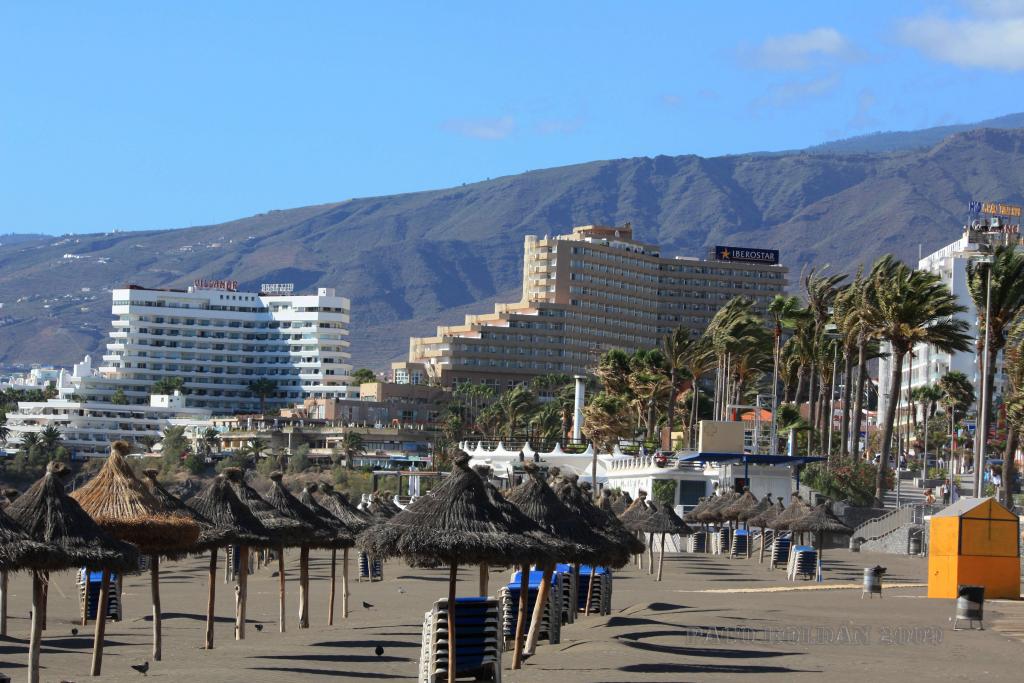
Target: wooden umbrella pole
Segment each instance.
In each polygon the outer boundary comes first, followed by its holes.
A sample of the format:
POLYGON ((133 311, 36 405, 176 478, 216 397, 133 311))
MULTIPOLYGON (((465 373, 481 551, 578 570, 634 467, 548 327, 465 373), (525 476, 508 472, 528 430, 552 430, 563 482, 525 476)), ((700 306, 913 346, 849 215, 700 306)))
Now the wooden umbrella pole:
POLYGON ((342 587, 342 618, 347 620, 349 613, 348 609, 349 599, 349 551, 347 548, 343 550, 342 587))
POLYGON ((649 575, 654 573, 653 558, 653 533, 648 533, 648 573, 649 575))
POLYGON ((217 575, 217 558, 219 549, 211 549, 208 576, 208 600, 206 622, 206 632, 205 649, 214 649, 215 598, 217 575))
POLYGON ((512 669, 520 669, 522 666, 523 636, 525 631, 525 625, 528 602, 529 572, 529 565, 521 565, 521 571, 520 592, 517 621, 516 625, 512 669))
POLYGON ((336 549, 331 549, 331 556, 330 585, 328 613, 328 626, 333 625, 334 620, 335 602, 336 572, 336 549))
POLYGON ((489 591, 489 568, 487 563, 481 563, 479 566, 479 596, 487 596, 489 591))
POLYGON ((8 573, 4 571, 0 573, 0 636, 7 636, 7 622, 8 584, 8 573))
POLYGON ((282 546, 277 550, 278 558, 279 590, 279 632, 284 633, 286 630, 286 604, 285 597, 286 593, 285 584, 285 580, 284 550, 282 546))
MULTIPOLYGON (((549 590, 554 567, 550 564, 545 566, 541 584, 538 593, 536 600, 524 651, 526 655, 532 655, 535 651, 536 646, 539 635, 541 623, 543 616, 544 608, 549 598, 549 590)), ((553 613, 550 617, 551 619, 560 618, 560 616, 553 613)))
POLYGON ((232 561, 231 546, 225 546, 224 550, 225 554, 225 565, 223 578, 223 582, 227 584, 231 575, 232 561))
MULTIPOLYGON (((103 568, 101 576, 101 583, 97 611, 90 676, 100 676, 102 667, 103 645, 109 595, 110 572, 109 568, 103 568)), ((42 602, 42 588, 40 584, 40 602, 42 602)))
POLYGON ((665 549, 666 534, 663 532, 661 535, 661 545, 660 549, 657 576, 656 580, 659 582, 662 580, 662 574, 665 549))
POLYGON ((456 634, 455 621, 456 599, 457 564, 453 562, 450 568, 448 603, 448 683, 455 683, 456 673, 456 634))
POLYGON ((584 611, 584 616, 589 616, 594 584, 596 577, 596 566, 591 566, 588 582, 587 594, 584 611))
POLYGON ((304 545, 300 547, 300 568, 299 591, 299 628, 309 628, 308 602, 308 571, 309 547, 304 545))
POLYGON ((162 654, 162 633, 161 610, 159 587, 159 555, 151 555, 150 571, 151 575, 152 610, 153 630, 153 650, 152 654, 154 661, 160 661, 162 654))
POLYGON ((41 622, 41 629, 45 631, 47 627, 48 589, 49 583, 49 571, 43 571, 42 576, 42 599, 41 622))
MULTIPOLYGON (((643 553, 642 551, 636 555, 636 563, 637 569, 642 571, 643 567, 643 553)), ((637 536, 643 543, 643 532, 637 532, 637 536)))
POLYGON ((29 651, 28 683, 39 683, 40 679, 39 666, 41 639, 42 583, 39 571, 32 571, 32 612, 29 651))
POLYGON ((243 640, 245 637, 246 605, 247 591, 248 561, 249 547, 242 545, 239 549, 239 560, 238 581, 236 589, 237 593, 235 635, 236 640, 243 640))
POLYGON ((766 537, 766 527, 761 527, 761 541, 759 551, 759 564, 763 564, 764 556, 764 552, 766 537))

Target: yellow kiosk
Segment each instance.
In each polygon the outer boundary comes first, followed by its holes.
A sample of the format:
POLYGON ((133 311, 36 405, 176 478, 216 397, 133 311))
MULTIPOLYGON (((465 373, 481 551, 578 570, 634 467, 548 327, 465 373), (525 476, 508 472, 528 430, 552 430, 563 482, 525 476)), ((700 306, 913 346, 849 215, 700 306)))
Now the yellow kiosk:
POLYGON ((958 584, 985 586, 985 599, 1020 599, 1019 521, 1017 516, 992 498, 963 498, 931 517, 928 571, 928 598, 958 598, 957 589, 958 584))

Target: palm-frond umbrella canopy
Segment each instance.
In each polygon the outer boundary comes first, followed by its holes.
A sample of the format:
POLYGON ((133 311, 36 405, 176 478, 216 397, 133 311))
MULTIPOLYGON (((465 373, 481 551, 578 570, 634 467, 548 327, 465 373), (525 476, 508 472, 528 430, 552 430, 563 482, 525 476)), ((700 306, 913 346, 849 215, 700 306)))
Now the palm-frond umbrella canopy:
POLYGON ((641 532, 642 523, 652 512, 648 506, 646 499, 648 495, 646 491, 640 490, 637 498, 630 505, 619 517, 622 524, 628 529, 635 532, 641 532))
MULTIPOLYGON (((56 548, 59 554, 52 555, 54 559, 62 555, 66 561, 62 566, 51 566, 52 570, 84 566, 88 569, 103 569, 104 579, 101 588, 98 614, 105 614, 110 571, 132 570, 138 566, 138 552, 134 546, 116 539, 100 527, 65 490, 63 479, 70 471, 60 462, 50 462, 45 475, 7 508, 7 514, 35 540, 56 548)), ((41 630, 44 617, 43 579, 39 572, 35 572, 33 578, 33 622, 29 651, 29 682, 39 681, 39 652, 41 630)), ((96 645, 102 642, 103 633, 99 626, 104 621, 97 619, 96 645)), ((93 674, 99 675, 99 663, 94 657, 93 674)))
MULTIPOLYGON (((246 482, 242 470, 233 467, 222 470, 237 496, 249 509, 260 523, 265 528, 278 555, 279 591, 279 631, 284 632, 286 628, 285 589, 285 577, 283 551, 285 547, 296 547, 310 541, 315 535, 313 527, 300 520, 282 513, 261 496, 246 482)), ((247 589, 243 586, 247 581, 249 548, 243 545, 240 549, 241 559, 239 578, 239 588, 241 594, 247 589)), ((236 639, 244 639, 244 613, 240 619, 236 619, 236 639)), ((239 601, 244 605, 244 599, 239 601)))
POLYGON ((580 486, 576 474, 561 478, 554 489, 556 494, 564 505, 582 517, 601 536, 605 538, 607 542, 602 550, 602 558, 598 565, 616 568, 624 566, 628 562, 631 555, 642 551, 643 545, 619 520, 610 518, 592 503, 589 497, 584 494, 580 486))
POLYGON ((450 568, 448 605, 449 653, 448 682, 454 683, 456 670, 455 593, 458 564, 492 564, 521 563, 543 551, 539 543, 507 524, 504 516, 489 500, 482 479, 469 469, 467 455, 461 454, 454 460, 452 473, 427 495, 419 498, 394 517, 363 532, 356 541, 371 556, 381 558, 401 556, 414 565, 431 567, 448 564, 450 568))
POLYGON ((722 513, 725 509, 739 498, 739 494, 733 491, 729 491, 719 496, 714 496, 708 504, 697 516, 698 521, 713 524, 722 522, 724 518, 722 513))
POLYGON ((805 514, 791 521, 789 527, 791 531, 800 533, 807 532, 814 533, 818 543, 818 557, 821 558, 823 548, 822 537, 823 533, 831 533, 852 534, 854 530, 833 514, 828 503, 820 503, 805 514))
POLYGON ((331 484, 322 481, 318 486, 320 504, 336 517, 346 524, 349 529, 358 534, 375 523, 371 516, 360 510, 351 503, 345 494, 335 490, 331 484))
POLYGON ((623 513, 630 505, 633 502, 630 496, 627 492, 621 492, 612 503, 612 510, 617 516, 621 516, 623 513))
POLYGON ((736 519, 739 521, 748 523, 748 527, 754 525, 750 523, 752 519, 772 508, 774 504, 770 493, 766 493, 754 506, 745 508, 738 513, 736 519))
POLYGON ((769 523, 769 527, 777 531, 781 531, 790 530, 790 524, 810 511, 810 507, 798 496, 794 496, 791 501, 790 506, 779 514, 769 523))
POLYGON ((720 512, 723 519, 733 521, 737 521, 740 515, 746 510, 755 507, 758 503, 758 499, 750 492, 748 488, 744 488, 743 494, 728 505, 720 512))
POLYGON ((191 508, 177 496, 173 494, 158 481, 159 470, 152 468, 148 468, 143 471, 144 478, 143 482, 151 494, 162 503, 165 509, 176 514, 181 514, 190 517, 200 525, 201 535, 205 520, 195 510, 191 508))
POLYGON ((376 492, 371 495, 367 504, 367 511, 376 522, 381 522, 391 518, 397 514, 395 507, 386 504, 381 494, 376 492))
POLYGON ((660 534, 661 547, 656 581, 661 581, 666 539, 666 535, 687 535, 693 532, 690 528, 675 512, 670 505, 659 505, 652 503, 648 503, 650 514, 639 521, 639 530, 652 534, 660 534))
POLYGON ((708 497, 700 497, 696 505, 684 514, 682 518, 685 522, 692 523, 696 523, 700 522, 699 515, 709 505, 713 502, 713 499, 708 497))
MULTIPOLYGON (((200 522, 201 532, 195 546, 196 551, 210 551, 210 562, 208 576, 208 599, 205 644, 206 650, 214 647, 214 636, 217 559, 219 549, 228 546, 260 547, 272 543, 268 533, 249 508, 239 498, 225 476, 220 474, 196 495, 189 499, 187 507, 200 522)), ((238 608, 244 614, 244 602, 238 608)))
POLYGON ((333 543, 329 546, 331 551, 330 589, 328 607, 328 625, 333 625, 336 579, 336 557, 338 548, 342 548, 344 552, 343 563, 343 615, 347 618, 348 576, 348 549, 354 545, 355 531, 351 528, 341 519, 321 504, 313 497, 313 493, 319 488, 315 482, 304 487, 298 498, 300 502, 316 515, 318 519, 334 531, 333 543))
MULTIPOLYGON (((171 510, 138 479, 125 459, 130 450, 129 443, 122 441, 112 443, 110 454, 98 474, 70 495, 100 526, 117 538, 133 543, 144 553, 150 555, 151 588, 153 611, 153 659, 160 662, 162 656, 162 629, 159 588, 159 559, 161 555, 180 556, 190 549, 198 538, 200 530, 199 525, 188 512, 171 510)), ((99 610, 97 616, 98 627, 105 618, 105 610, 99 610)), ((93 675, 99 675, 99 666, 93 675)))
MULTIPOLYGON (((293 495, 283 484, 283 473, 276 471, 270 474, 271 486, 263 499, 282 514, 306 525, 312 530, 311 534, 300 543, 299 612, 299 628, 308 628, 308 594, 309 588, 308 577, 310 548, 334 548, 351 546, 354 540, 352 535, 343 523, 329 515, 322 518, 293 495)), ((284 571, 283 562, 279 562, 279 573, 284 571)))

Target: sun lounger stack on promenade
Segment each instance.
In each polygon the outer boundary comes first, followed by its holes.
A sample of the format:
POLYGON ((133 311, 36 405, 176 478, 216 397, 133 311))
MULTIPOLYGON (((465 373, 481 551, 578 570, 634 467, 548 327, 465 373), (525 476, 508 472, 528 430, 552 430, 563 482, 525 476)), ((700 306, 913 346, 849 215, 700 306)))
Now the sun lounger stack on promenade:
POLYGON ((712 539, 712 552, 715 554, 723 554, 729 550, 732 534, 732 530, 726 526, 713 532, 712 539))
POLYGON ((555 568, 555 575, 560 577, 560 581, 557 592, 562 613, 561 624, 570 624, 575 622, 576 611, 573 597, 577 594, 576 577, 571 565, 567 564, 557 564, 555 568))
POLYGON ((707 551, 706 545, 707 541, 707 533, 703 531, 695 531, 694 533, 687 537, 687 551, 691 553, 703 553, 707 551))
POLYGON ((771 548, 771 568, 773 569, 780 565, 787 566, 790 553, 791 542, 789 538, 779 535, 773 540, 771 548))
MULTIPOLYGON (((501 683, 502 647, 499 631, 499 604, 497 600, 487 597, 465 597, 456 599, 455 622, 456 636, 456 675, 501 683)), ((448 599, 439 599, 424 616, 419 677, 419 683, 433 683, 447 680, 448 670, 448 599)))

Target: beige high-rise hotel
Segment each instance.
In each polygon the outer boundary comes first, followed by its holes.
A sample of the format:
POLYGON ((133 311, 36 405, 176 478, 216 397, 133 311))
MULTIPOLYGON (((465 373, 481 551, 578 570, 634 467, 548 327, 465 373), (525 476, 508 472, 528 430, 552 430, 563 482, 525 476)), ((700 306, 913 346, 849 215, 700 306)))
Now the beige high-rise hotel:
POLYGON ((582 374, 592 370, 602 352, 615 347, 628 351, 658 346, 665 335, 680 325, 699 333, 723 304, 739 294, 751 298, 759 309, 765 309, 772 298, 785 290, 788 269, 778 263, 778 252, 766 249, 742 247, 714 247, 708 260, 685 256, 662 257, 660 247, 634 240, 629 223, 622 227, 590 226, 574 227, 571 234, 548 237, 525 236, 522 301, 496 305, 494 313, 468 316, 462 325, 438 327, 436 336, 410 338, 409 362, 393 364, 398 382, 419 372, 450 386, 465 382, 484 383, 502 390, 540 374, 582 374))

